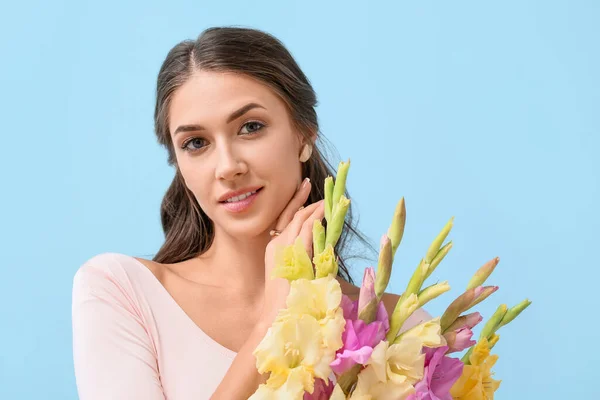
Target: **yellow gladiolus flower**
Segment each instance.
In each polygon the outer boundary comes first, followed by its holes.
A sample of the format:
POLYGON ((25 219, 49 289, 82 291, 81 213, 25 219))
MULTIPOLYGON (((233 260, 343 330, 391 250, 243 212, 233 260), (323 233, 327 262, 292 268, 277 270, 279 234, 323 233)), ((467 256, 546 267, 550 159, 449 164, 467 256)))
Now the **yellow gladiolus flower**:
POLYGON ((312 316, 318 322, 325 347, 330 350, 335 351, 343 346, 342 339, 342 334, 346 324, 343 314, 343 310, 339 307, 342 299, 342 292, 338 281, 331 275, 326 277, 313 280, 309 280, 303 279, 292 281, 290 291, 286 301, 287 308, 279 313, 278 320, 285 319, 289 315, 305 315, 312 316))
POLYGON ((312 264, 309 256, 306 251, 302 239, 298 237, 293 245, 288 246, 276 249, 275 260, 275 266, 272 273, 272 277, 278 277, 287 279, 291 281, 298 279, 314 279, 314 273, 312 264))
POLYGON ((498 355, 490 355, 490 347, 487 338, 482 338, 474 347, 469 359, 471 365, 464 365, 463 371, 461 376, 455 383, 451 389, 450 393, 454 400, 494 400, 494 393, 500 385, 501 381, 493 379, 491 369, 498 359, 498 355))
POLYGON ((319 323, 312 315, 296 315, 290 314, 275 322, 253 353, 257 360, 256 366, 259 373, 271 372, 271 375, 263 391, 273 390, 279 390, 283 387, 290 388, 296 388, 299 384, 306 391, 312 393, 314 389, 314 381, 315 377, 327 380, 332 372, 329 364, 335 359, 335 349, 329 349, 323 346, 323 339, 319 323))
POLYGON ((322 252, 317 254, 313 257, 313 261, 315 266, 316 278, 321 278, 325 277, 329 275, 337 275, 338 269, 338 265, 336 260, 333 246, 329 243, 322 252))
POLYGON ((425 355, 421 352, 422 342, 415 337, 411 337, 396 344, 390 345, 385 341, 380 342, 374 349, 365 369, 359 372, 357 386, 350 399, 354 400, 371 399, 397 400, 406 398, 415 391, 414 384, 423 378, 425 355))
POLYGON ((305 391, 304 388, 306 381, 313 379, 308 372, 299 368, 296 368, 291 370, 285 381, 281 384, 281 376, 274 375, 268 380, 266 384, 261 384, 257 390, 248 400, 268 400, 291 399, 298 399, 302 397, 305 391))
POLYGON ((374 349, 370 359, 366 364, 374 367, 379 379, 384 381, 391 380, 397 383, 407 382, 412 385, 422 379, 424 366, 425 356, 421 351, 423 344, 419 338, 412 337, 395 344, 390 345, 385 341, 380 342, 374 349))
POLYGON ((441 347, 447 344, 445 338, 441 335, 440 316, 415 326, 402 334, 396 338, 395 343, 399 343, 404 340, 409 339, 413 339, 419 340, 422 344, 422 346, 433 348, 441 347))
POLYGON ((413 386, 407 382, 397 383, 390 380, 383 382, 378 379, 377 375, 372 367, 367 367, 359 374, 356 388, 350 397, 350 400, 401 400, 405 399, 416 391, 413 386))

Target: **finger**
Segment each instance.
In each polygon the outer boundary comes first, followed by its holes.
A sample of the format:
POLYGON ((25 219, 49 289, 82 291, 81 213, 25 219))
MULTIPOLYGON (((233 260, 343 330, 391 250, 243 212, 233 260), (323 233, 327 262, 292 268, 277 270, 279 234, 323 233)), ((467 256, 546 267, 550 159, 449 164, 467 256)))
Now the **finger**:
POLYGON ((324 217, 324 201, 314 211, 304 222, 301 227, 300 231, 298 235, 302 240, 309 255, 312 259, 313 253, 313 225, 316 220, 321 221, 324 217))
POLYGON ((288 233, 292 236, 295 237, 299 235, 304 223, 320 208, 324 208, 324 199, 317 202, 309 205, 296 213, 293 219, 290 223, 286 229, 286 233, 288 233))
POLYGON ((311 188, 311 181, 307 179, 303 181, 300 187, 279 216, 275 225, 276 229, 281 231, 291 222, 294 217, 296 213, 306 202, 310 194, 311 188))
MULTIPOLYGON (((298 235, 302 227, 303 222, 321 205, 325 206, 324 205, 324 200, 321 200, 297 211, 292 220, 287 226, 277 226, 276 230, 280 231, 280 234, 275 236, 280 237, 279 241, 288 242, 293 242, 298 235)), ((270 235, 273 237, 275 235, 270 235)), ((272 242, 274 240, 272 237, 272 242)))

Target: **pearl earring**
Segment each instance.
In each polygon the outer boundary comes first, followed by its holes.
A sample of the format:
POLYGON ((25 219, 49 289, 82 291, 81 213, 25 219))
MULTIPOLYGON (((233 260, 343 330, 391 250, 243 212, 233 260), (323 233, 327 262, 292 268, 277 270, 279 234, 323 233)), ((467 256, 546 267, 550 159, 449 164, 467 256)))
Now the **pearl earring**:
POLYGON ((302 152, 300 156, 300 160, 301 162, 305 162, 309 159, 312 154, 312 146, 308 144, 305 144, 303 148, 302 152))

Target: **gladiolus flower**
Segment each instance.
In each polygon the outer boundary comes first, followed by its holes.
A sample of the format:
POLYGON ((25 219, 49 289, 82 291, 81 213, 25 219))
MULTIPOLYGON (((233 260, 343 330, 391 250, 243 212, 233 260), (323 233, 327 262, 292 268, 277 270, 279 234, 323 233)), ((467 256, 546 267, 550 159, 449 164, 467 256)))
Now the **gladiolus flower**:
POLYGON ((313 266, 301 238, 299 236, 293 245, 288 246, 281 248, 277 248, 275 254, 275 266, 272 273, 272 277, 277 277, 284 278, 290 281, 304 278, 309 280, 314 279, 314 275, 313 266))
POLYGON ((473 333, 471 329, 464 327, 457 330, 448 332, 444 334, 448 347, 449 347, 448 352, 459 352, 472 346, 476 344, 476 341, 472 340, 473 333))
POLYGON ((498 388, 501 382, 493 379, 491 369, 498 359, 498 355, 490 355, 489 343, 486 338, 482 338, 473 348, 473 351, 469 358, 470 365, 464 365, 463 371, 460 377, 452 387, 450 392, 454 400, 494 400, 494 393, 498 388))
POLYGON ((257 359, 256 366, 259 373, 271 372, 271 376, 265 385, 261 385, 263 391, 259 388, 258 393, 278 393, 282 390, 289 391, 300 389, 295 398, 301 395, 304 391, 313 392, 315 378, 328 379, 331 372, 329 365, 335 356, 335 351, 329 350, 323 346, 323 339, 318 321, 310 315, 289 315, 282 320, 278 321, 268 330, 267 334, 253 353, 257 359))
POLYGON ((368 324, 357 318, 357 302, 352 302, 344 295, 345 300, 342 300, 342 306, 344 309, 344 314, 347 318, 345 327, 342 337, 343 347, 337 351, 336 358, 331 364, 332 369, 336 374, 340 375, 347 371, 357 364, 365 364, 368 360, 372 353, 374 346, 384 338, 386 333, 389 328, 388 315, 383 303, 379 303, 377 315, 375 321, 368 324))
POLYGON ((463 364, 459 359, 448 357, 445 355, 448 351, 448 347, 445 346, 434 349, 430 348, 425 349, 426 359, 425 357, 424 378, 415 385, 416 392, 409 396, 408 400, 452 400, 450 393, 450 389, 462 374, 463 364))

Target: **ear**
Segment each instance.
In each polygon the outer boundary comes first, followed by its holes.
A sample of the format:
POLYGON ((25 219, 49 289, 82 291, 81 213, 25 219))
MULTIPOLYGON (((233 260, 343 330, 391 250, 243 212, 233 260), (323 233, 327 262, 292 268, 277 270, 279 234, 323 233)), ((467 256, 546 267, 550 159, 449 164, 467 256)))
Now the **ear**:
POLYGON ((308 130, 298 134, 298 142, 299 150, 297 151, 301 152, 305 145, 308 144, 314 149, 315 145, 315 143, 318 137, 318 132, 312 130, 308 130))
POLYGON ((315 143, 318 137, 318 133, 316 129, 314 130, 310 129, 307 133, 308 140, 310 140, 310 144, 314 146, 315 143))

